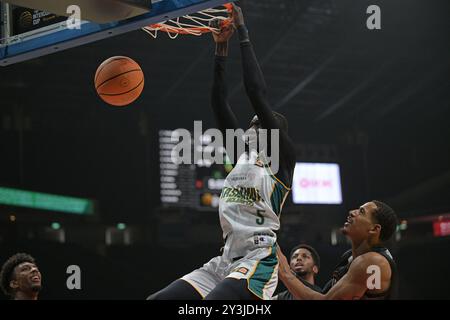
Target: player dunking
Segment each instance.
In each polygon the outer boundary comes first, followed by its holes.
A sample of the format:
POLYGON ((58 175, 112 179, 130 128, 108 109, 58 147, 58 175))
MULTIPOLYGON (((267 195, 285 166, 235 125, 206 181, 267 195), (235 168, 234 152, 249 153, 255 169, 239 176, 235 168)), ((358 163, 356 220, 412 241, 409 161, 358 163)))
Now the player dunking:
MULTIPOLYGON (((227 89, 225 81, 225 66, 228 53, 228 41, 236 28, 239 36, 242 58, 244 80, 246 91, 256 115, 249 126, 256 131, 260 129, 279 129, 279 169, 275 176, 265 158, 269 150, 250 149, 240 155, 235 154, 238 160, 234 168, 226 178, 219 203, 219 215, 225 243, 223 254, 212 259, 202 267, 178 279, 164 289, 150 296, 149 299, 169 300, 174 299, 270 299, 277 285, 278 262, 276 252, 276 232, 280 226, 279 216, 291 185, 295 162, 295 157, 293 144, 287 134, 287 120, 281 115, 272 111, 266 96, 266 85, 249 37, 241 9, 233 4, 233 26, 221 27, 221 32, 213 34, 216 45, 215 70, 212 98, 212 107, 220 129, 225 137, 225 129, 238 129, 238 122, 227 101, 227 89)), ((249 146, 252 146, 257 135, 249 135, 249 146)))

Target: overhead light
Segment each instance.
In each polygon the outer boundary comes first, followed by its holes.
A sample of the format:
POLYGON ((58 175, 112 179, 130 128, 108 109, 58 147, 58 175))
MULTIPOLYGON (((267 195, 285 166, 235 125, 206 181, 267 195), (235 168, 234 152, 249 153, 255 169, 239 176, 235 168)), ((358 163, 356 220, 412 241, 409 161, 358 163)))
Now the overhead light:
POLYGON ((407 229, 407 221, 405 220, 403 220, 399 226, 399 229, 403 231, 407 229))
POLYGON ((59 230, 61 227, 60 223, 56 222, 54 222, 51 224, 51 228, 54 230, 59 230))

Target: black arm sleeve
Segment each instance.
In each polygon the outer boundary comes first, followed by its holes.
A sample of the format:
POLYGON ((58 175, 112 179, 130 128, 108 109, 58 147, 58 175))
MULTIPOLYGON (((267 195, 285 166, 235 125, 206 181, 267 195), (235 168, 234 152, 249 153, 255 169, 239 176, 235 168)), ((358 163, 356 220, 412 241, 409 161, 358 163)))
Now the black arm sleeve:
MULTIPOLYGON (((240 44, 242 57, 244 84, 247 94, 258 118, 261 123, 262 128, 269 129, 279 129, 279 125, 274 116, 267 98, 267 87, 251 43, 248 38, 248 33, 245 26, 240 26, 238 30, 241 42, 240 44)), ((295 148, 293 143, 286 132, 280 130, 280 170, 278 174, 282 181, 290 186, 292 181, 292 177, 295 165, 295 148)))
MULTIPOLYGON (((226 129, 231 129, 235 130, 238 129, 238 122, 228 102, 228 92, 225 78, 226 72, 225 74, 226 57, 219 56, 215 56, 215 60, 214 77, 212 90, 211 103, 216 121, 224 139, 224 146, 227 146, 226 135, 226 129)), ((235 159, 229 159, 235 164, 239 156, 236 153, 236 148, 234 154, 235 159)))

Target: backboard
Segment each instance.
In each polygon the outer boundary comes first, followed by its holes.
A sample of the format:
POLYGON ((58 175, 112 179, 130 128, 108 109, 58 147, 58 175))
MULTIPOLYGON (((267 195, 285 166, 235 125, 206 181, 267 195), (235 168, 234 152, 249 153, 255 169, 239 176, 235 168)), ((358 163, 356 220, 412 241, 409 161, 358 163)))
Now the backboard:
POLYGON ((227 3, 231 0, 88 0, 57 1, 60 7, 53 7, 54 1, 10 0, 8 4, 2 0, 0 4, 1 8, 0 33, 0 65, 5 66, 92 42, 142 28, 149 25, 227 3), (77 25, 74 16, 66 17, 76 13, 67 7, 66 14, 60 4, 65 2, 78 5, 81 20, 77 25), (28 3, 36 8, 28 9, 21 6, 28 3), (92 21, 84 20, 88 18, 92 21), (28 28, 23 27, 28 24, 28 28))

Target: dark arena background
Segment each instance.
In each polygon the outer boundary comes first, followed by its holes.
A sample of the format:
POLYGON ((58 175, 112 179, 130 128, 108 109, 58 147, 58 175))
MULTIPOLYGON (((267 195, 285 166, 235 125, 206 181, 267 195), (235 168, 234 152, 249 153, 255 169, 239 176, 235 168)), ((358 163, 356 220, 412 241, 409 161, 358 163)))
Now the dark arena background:
MULTIPOLYGON (((216 126, 210 105, 214 55, 212 35, 182 36, 173 41, 164 33, 153 39, 140 29, 52 54, 0 67, 0 263, 17 252, 27 252, 35 257, 41 271, 43 286, 39 299, 143 299, 219 254, 223 243, 217 210, 218 196, 228 169, 217 165, 174 165, 167 161, 171 131, 180 128, 194 131, 194 120, 202 121, 203 131, 216 126), (145 88, 138 100, 126 107, 110 107, 97 96, 93 82, 97 66, 110 56, 129 56, 139 63, 145 75, 145 88), (79 266, 81 273, 81 289, 69 290, 66 284, 68 266, 79 266)), ((300 242, 316 247, 321 257, 321 267, 317 282, 322 286, 328 280, 340 256, 351 246, 340 232, 349 210, 376 198, 393 206, 399 218, 397 233, 388 245, 399 267, 400 299, 449 299, 450 271, 450 24, 448 0, 372 1, 330 0, 247 0, 241 2, 252 41, 267 82, 269 99, 274 109, 287 117, 298 163, 332 164, 339 171, 336 180, 328 181, 329 177, 299 178, 297 187, 326 188, 327 183, 338 184, 337 192, 328 203, 289 196, 282 213, 279 242, 285 253, 300 242), (381 30, 369 30, 366 26, 368 5, 378 5, 381 9, 381 30)), ((244 91, 238 40, 231 40, 227 74, 230 102, 244 128, 254 115, 244 91)))

